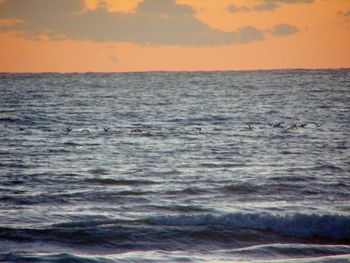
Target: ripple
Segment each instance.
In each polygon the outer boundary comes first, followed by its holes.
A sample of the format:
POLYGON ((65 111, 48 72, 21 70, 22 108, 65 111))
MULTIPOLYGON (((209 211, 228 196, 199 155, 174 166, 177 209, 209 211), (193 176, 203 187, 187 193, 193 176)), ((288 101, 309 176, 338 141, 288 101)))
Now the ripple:
POLYGON ((122 179, 102 178, 90 178, 83 181, 90 184, 107 185, 119 185, 124 186, 143 185, 148 185, 157 184, 159 183, 155 181, 145 180, 132 180, 122 179))

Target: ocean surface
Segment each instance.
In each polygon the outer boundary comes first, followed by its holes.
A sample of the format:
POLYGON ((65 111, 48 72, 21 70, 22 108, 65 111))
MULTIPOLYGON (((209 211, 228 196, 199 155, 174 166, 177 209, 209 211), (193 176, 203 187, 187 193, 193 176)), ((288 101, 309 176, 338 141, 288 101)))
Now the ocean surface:
POLYGON ((230 72, 168 72, 93 74, 0 74, 0 261, 11 262, 350 262, 350 70, 298 70, 230 72))

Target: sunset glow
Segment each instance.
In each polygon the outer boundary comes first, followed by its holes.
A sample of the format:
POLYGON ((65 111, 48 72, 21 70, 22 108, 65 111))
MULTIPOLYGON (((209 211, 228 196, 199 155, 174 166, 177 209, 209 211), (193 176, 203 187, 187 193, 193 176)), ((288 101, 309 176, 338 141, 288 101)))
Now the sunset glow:
POLYGON ((107 1, 89 0, 54 1, 34 0, 25 2, 20 0, 2 0, 0 4, 0 72, 84 72, 88 71, 105 72, 167 70, 238 70, 292 68, 350 68, 350 0, 302 0, 298 1, 270 0, 260 1, 250 0, 177 0, 111 0, 107 1))

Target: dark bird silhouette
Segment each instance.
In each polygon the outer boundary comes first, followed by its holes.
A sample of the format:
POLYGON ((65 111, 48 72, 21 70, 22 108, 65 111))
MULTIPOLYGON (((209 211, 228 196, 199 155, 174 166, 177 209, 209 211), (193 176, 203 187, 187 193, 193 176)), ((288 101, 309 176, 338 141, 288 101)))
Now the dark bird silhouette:
POLYGON ((285 122, 278 122, 272 125, 274 126, 272 127, 277 128, 283 128, 285 127, 281 125, 285 122))
POLYGON ((109 130, 109 128, 103 128, 104 130, 104 132, 108 132, 109 130))
POLYGON ((25 129, 21 127, 19 129, 20 131, 24 131, 25 129))
POLYGON ((308 123, 302 123, 300 124, 299 125, 300 128, 305 128, 307 124, 308 123))
POLYGON ((137 128, 135 129, 133 129, 129 132, 134 133, 142 133, 142 130, 137 128))
POLYGON ((71 132, 72 130, 72 128, 67 127, 66 130, 67 132, 71 132))
POLYGON ((249 124, 246 125, 249 127, 246 127, 250 130, 253 130, 253 127, 249 124))

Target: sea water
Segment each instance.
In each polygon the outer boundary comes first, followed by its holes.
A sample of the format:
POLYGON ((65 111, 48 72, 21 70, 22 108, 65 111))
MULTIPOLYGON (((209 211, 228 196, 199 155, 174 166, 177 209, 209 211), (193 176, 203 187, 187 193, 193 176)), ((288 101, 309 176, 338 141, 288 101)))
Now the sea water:
POLYGON ((349 262, 350 248, 350 70, 301 70, 222 72, 167 72, 95 74, 0 74, 0 261, 13 262, 286 262, 349 262))

